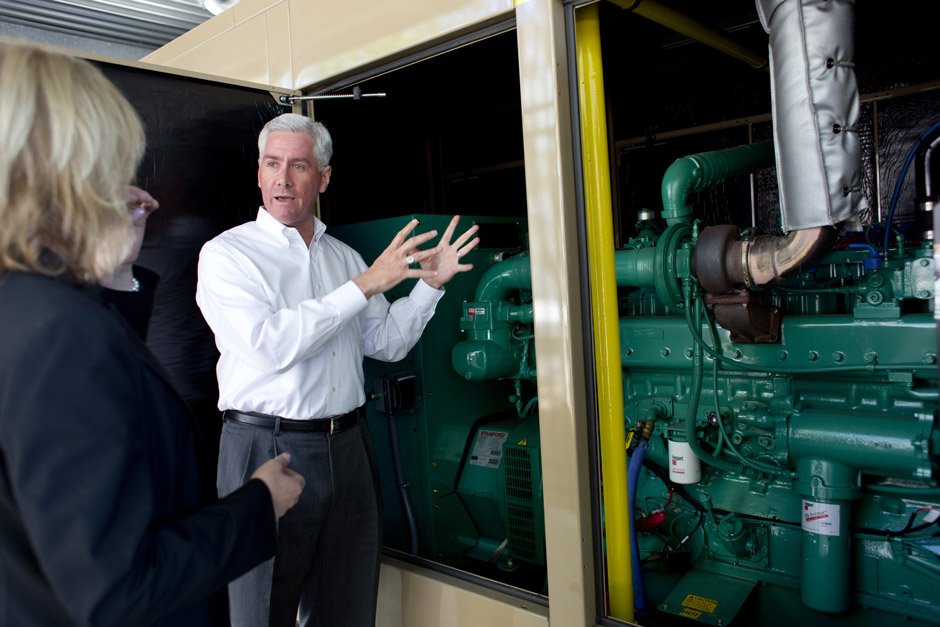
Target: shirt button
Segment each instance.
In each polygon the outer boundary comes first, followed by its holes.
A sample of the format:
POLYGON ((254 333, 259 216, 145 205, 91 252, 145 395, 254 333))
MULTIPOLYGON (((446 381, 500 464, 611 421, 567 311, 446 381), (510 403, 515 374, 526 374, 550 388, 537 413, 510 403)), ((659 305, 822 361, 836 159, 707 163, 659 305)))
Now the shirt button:
POLYGON ((321 285, 318 283, 316 286, 318 290, 321 289, 321 285))
POLYGON ((336 355, 335 351, 332 351, 331 354, 331 356, 335 357, 336 355))
POLYGON ((331 391, 333 392, 337 391, 336 390, 335 386, 331 388, 331 391))

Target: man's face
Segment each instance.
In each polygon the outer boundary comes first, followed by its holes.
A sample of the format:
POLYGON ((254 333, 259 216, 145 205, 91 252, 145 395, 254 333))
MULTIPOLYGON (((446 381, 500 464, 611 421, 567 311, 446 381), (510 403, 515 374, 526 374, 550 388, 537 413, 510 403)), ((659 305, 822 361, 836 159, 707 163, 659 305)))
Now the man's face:
POLYGON ((261 190, 264 206, 273 217, 286 226, 298 228, 302 233, 311 228, 315 213, 317 196, 327 188, 331 170, 328 165, 321 172, 313 156, 314 140, 307 134, 276 131, 269 133, 264 153, 259 160, 258 183, 261 190))

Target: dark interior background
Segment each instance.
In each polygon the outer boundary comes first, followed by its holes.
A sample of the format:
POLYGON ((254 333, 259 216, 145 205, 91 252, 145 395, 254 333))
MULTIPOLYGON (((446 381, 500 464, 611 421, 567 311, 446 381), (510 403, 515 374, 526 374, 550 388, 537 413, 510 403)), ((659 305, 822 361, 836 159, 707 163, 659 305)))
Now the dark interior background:
MULTIPOLYGON (((662 174, 672 161, 686 155, 748 143, 749 129, 753 141, 772 139, 771 121, 710 132, 694 133, 695 127, 767 114, 771 111, 770 75, 609 3, 600 4, 606 94, 616 140, 646 137, 645 145, 616 150, 617 174, 622 238, 632 234, 638 208, 661 209, 660 188, 662 174), (659 140, 656 134, 685 129, 690 133, 679 139, 659 140)), ((940 95, 935 84, 921 94, 893 97, 884 92, 915 85, 928 85, 940 79, 928 1, 918 0, 905 4, 905 11, 880 11, 865 2, 856 5, 855 50, 856 72, 861 98, 859 133, 862 142, 866 197, 870 208, 860 216, 863 226, 881 220, 886 211, 905 156, 920 134, 940 117, 940 95)), ((752 223, 748 180, 731 181, 691 197, 694 215, 710 224, 727 223, 758 227, 761 232, 781 234, 775 174, 771 170, 756 176, 756 223, 752 223)), ((759 22, 753 0, 701 1, 676 0, 669 4, 704 23, 725 30, 731 38, 755 51, 767 51, 767 36, 759 22)), ((913 171, 905 179, 895 224, 909 222, 913 213, 913 171)))
POLYGON ((100 64, 102 71, 124 94, 140 114, 146 130, 148 148, 138 172, 136 185, 149 191, 162 205, 150 216, 138 264, 160 274, 147 341, 202 425, 211 454, 216 457, 221 426, 215 370, 218 354, 212 333, 195 303, 198 253, 204 243, 222 231, 254 218, 262 199, 257 184, 257 134, 268 120, 289 109, 278 106, 267 92, 108 64, 100 64))
POLYGON ((387 93, 384 98, 367 98, 357 101, 341 99, 314 101, 313 114, 329 128, 334 140, 333 172, 328 193, 321 197, 322 214, 327 223, 338 224, 415 213, 525 216, 526 210, 517 48, 514 30, 360 83, 362 93, 387 93))

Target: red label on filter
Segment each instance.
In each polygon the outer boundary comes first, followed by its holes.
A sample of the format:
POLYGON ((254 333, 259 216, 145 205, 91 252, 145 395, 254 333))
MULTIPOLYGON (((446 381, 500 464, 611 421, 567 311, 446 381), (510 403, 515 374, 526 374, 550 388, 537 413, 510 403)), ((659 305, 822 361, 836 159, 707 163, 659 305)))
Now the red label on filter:
POLYGON ((840 536, 840 522, 841 506, 837 504, 825 503, 820 503, 804 500, 802 502, 802 529, 808 532, 822 535, 833 536, 840 536))

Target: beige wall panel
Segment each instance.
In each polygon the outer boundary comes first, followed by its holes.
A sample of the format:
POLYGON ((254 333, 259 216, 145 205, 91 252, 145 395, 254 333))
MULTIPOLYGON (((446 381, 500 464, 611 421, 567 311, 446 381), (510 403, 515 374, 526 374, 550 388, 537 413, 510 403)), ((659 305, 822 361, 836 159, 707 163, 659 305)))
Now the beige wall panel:
POLYGON ((578 627, 595 624, 595 590, 589 483, 590 475, 582 324, 572 138, 563 6, 561 0, 520 0, 516 10, 529 234, 531 253, 544 499, 546 543, 551 625, 578 627))
MULTIPOLYGON (((177 58, 228 31, 235 27, 234 14, 231 9, 204 22, 198 26, 141 59, 141 61, 161 65, 169 65, 177 58)), ((195 71, 210 73, 208 68, 199 68, 195 71)))
POLYGON ((530 604, 509 595, 481 588, 453 578, 400 562, 388 560, 381 565, 376 627, 548 627, 547 609, 539 605, 530 604))
POLYGON ((268 72, 268 59, 266 42, 267 34, 265 14, 261 14, 218 36, 188 53, 166 64, 170 67, 263 84, 272 84, 268 72), (245 51, 256 51, 250 54, 245 51))
MULTIPOLYGON (((291 51, 290 26, 290 14, 288 2, 282 2, 264 12, 263 15, 266 21, 266 27, 268 47, 268 74, 270 84, 280 86, 293 85, 293 71, 291 51)), ((251 0, 243 0, 233 8, 237 9, 242 4, 251 0)))
POLYGON ((326 2, 322 0, 242 0, 238 4, 150 54, 142 61, 237 80, 255 82, 259 80, 258 68, 262 60, 266 66, 270 56, 270 78, 265 83, 288 89, 299 89, 368 64, 380 61, 487 21, 511 17, 514 7, 513 0, 350 0, 343 2, 326 2), (292 72, 289 79, 284 80, 283 48, 289 46, 292 72), (257 22, 263 15, 273 20, 261 37, 257 22), (283 27, 285 11, 290 25, 283 27))
MULTIPOLYGON (((289 0, 241 0, 231 8, 234 18, 234 23, 238 25, 256 16, 266 10, 274 8, 283 5, 285 8, 289 0)), ((287 31, 282 32, 282 36, 286 38, 287 31)))
POLYGON ((302 88, 414 47, 497 16, 511 16, 514 0, 348 0, 341 2, 311 2, 307 0, 290 0, 295 88, 302 88))

